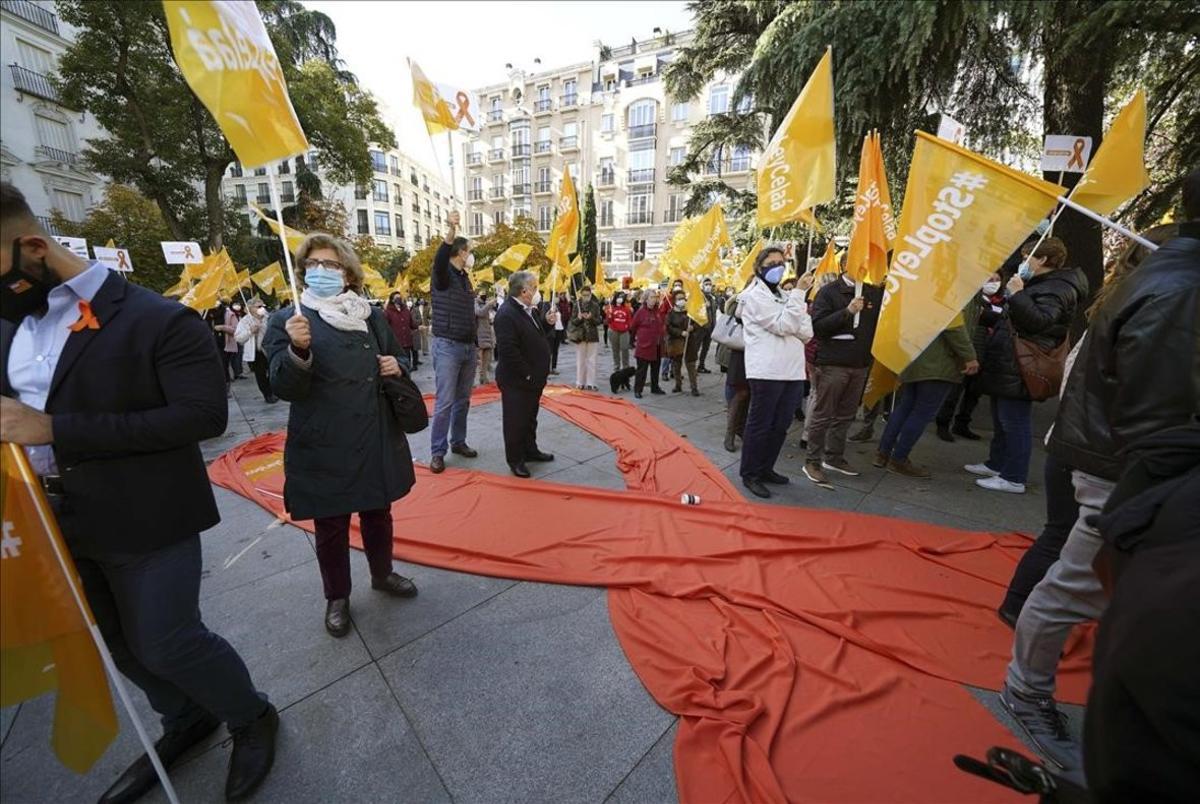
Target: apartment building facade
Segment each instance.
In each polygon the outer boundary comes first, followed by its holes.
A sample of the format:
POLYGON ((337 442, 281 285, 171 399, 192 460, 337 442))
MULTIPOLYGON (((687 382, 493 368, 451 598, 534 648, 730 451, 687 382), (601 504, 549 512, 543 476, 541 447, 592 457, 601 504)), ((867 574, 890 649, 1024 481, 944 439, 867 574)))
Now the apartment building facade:
POLYGON ((43 225, 55 233, 50 223, 51 210, 57 209, 70 221, 82 221, 91 205, 100 202, 106 180, 82 167, 80 154, 88 139, 100 137, 104 132, 91 114, 64 107, 49 77, 74 39, 76 31, 58 17, 50 0, 0 0, 0 108, 0 176, 20 189, 43 225))
MULTIPOLYGON (((596 43, 591 61, 533 73, 511 69, 508 81, 476 90, 486 117, 480 134, 466 138, 463 149, 467 234, 479 236, 501 221, 512 222, 519 214, 533 218, 540 232, 549 233, 564 170, 569 170, 582 200, 587 184, 594 188, 598 229, 598 255, 613 276, 627 275, 641 259, 659 257, 683 215, 687 189, 666 184, 667 170, 683 161, 693 127, 705 117, 729 112, 734 78, 719 75, 695 98, 679 99, 668 97, 661 74, 691 33, 661 35, 615 49, 596 43)), ((757 154, 740 150, 704 165, 702 174, 719 174, 735 188, 749 187, 754 180, 757 154)))
MULTIPOLYGON (((449 184, 398 149, 385 149, 373 143, 368 147, 374 173, 368 185, 339 185, 329 180, 322 170, 319 153, 313 152, 278 163, 281 203, 285 206, 296 202, 295 172, 304 164, 322 179, 322 193, 327 199, 341 201, 348 213, 348 236, 369 235, 380 245, 403 248, 413 253, 444 232, 449 213, 455 204, 449 184)), ((252 201, 265 208, 271 204, 269 181, 266 168, 247 170, 237 163, 231 165, 222 184, 228 202, 248 208, 248 202, 252 201)))

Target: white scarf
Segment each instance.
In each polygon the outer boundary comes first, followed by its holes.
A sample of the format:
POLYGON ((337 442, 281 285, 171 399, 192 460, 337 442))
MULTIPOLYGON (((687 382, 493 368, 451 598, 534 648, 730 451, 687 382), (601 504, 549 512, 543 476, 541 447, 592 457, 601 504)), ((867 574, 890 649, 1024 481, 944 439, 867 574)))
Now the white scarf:
POLYGON ((368 331, 367 321, 372 310, 368 301, 350 289, 336 296, 327 299, 318 297, 305 288, 301 296, 302 305, 315 310, 324 321, 340 331, 368 331))

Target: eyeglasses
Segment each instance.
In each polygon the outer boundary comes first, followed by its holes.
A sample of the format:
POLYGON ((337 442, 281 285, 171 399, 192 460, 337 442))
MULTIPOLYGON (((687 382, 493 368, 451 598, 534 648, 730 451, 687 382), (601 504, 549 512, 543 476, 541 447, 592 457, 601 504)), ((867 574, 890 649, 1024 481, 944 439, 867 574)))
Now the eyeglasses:
POLYGON ((344 266, 339 262, 330 260, 312 259, 306 259, 302 265, 305 270, 320 268, 324 268, 339 271, 344 271, 344 266))

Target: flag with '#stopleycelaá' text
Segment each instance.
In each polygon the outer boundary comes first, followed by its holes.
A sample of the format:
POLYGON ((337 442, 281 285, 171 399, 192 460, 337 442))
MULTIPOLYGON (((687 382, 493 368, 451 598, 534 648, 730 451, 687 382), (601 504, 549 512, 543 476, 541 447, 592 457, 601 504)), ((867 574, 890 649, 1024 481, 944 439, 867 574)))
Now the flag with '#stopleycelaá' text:
POLYGON ((880 316, 872 351, 876 359, 898 375, 958 315, 971 297, 1055 205, 1062 188, 1007 167, 927 133, 918 131, 890 270, 886 280, 880 316))
POLYGON ((252 168, 306 152, 309 145, 292 106, 281 67, 257 8, 253 2, 229 2, 225 0, 165 0, 164 9, 176 62, 192 90, 211 113, 243 165, 252 168))

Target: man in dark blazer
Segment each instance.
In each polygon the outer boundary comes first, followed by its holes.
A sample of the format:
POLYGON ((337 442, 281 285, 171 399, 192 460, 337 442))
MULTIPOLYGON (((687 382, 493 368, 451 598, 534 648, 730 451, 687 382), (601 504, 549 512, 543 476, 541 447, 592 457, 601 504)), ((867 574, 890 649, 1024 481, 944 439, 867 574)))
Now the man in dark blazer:
POLYGON ((498 364, 495 373, 496 381, 501 393, 503 428, 507 461, 513 474, 524 479, 531 476, 526 461, 545 462, 553 460, 553 455, 540 451, 536 441, 537 419, 541 396, 550 371, 551 351, 546 332, 553 329, 558 313, 552 306, 547 312, 539 312, 536 274, 521 270, 510 277, 508 297, 497 313, 493 325, 498 364))
MULTIPOLYGON (((93 613, 118 668, 144 692, 165 726, 155 750, 168 768, 225 722, 234 738, 226 789, 227 800, 243 800, 260 785, 273 763, 278 713, 255 688, 241 657, 224 639, 205 628, 198 603, 202 562, 199 533, 218 523, 219 516, 198 442, 224 433, 228 414, 222 368, 210 329, 197 314, 68 251, 42 229, 18 189, 2 182, 0 192, 0 369, 0 432, 5 441, 23 445, 54 510, 93 613)), ((149 758, 138 759, 99 800, 108 804, 133 801, 159 784, 149 758)))

